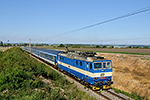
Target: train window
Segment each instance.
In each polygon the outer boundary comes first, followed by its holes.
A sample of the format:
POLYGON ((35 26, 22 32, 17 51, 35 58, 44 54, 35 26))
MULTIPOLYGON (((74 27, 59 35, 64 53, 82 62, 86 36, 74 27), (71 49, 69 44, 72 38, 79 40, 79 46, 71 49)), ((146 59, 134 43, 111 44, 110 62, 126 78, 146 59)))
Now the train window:
POLYGON ((92 69, 92 64, 90 64, 90 69, 92 69))
POLYGON ((103 64, 103 68, 106 68, 106 63, 104 62, 103 64))
POLYGON ((76 61, 76 65, 78 65, 78 61, 76 61))
POLYGON ((62 57, 62 60, 64 60, 64 57, 62 57))
POLYGON ((51 57, 52 56, 48 55, 48 58, 51 59, 51 57))
POLYGON ((94 67, 95 69, 102 68, 102 63, 94 63, 94 67))
POLYGON ((80 66, 82 66, 82 62, 80 62, 80 66))
POLYGON ((88 67, 88 62, 87 64, 87 69, 88 67))
POLYGON ((60 57, 60 61, 62 58, 63 57, 60 57))
POLYGON ((110 68, 111 67, 111 63, 109 62, 107 62, 107 64, 106 68, 110 68))
POLYGON ((56 59, 55 55, 54 57, 54 61, 56 59))

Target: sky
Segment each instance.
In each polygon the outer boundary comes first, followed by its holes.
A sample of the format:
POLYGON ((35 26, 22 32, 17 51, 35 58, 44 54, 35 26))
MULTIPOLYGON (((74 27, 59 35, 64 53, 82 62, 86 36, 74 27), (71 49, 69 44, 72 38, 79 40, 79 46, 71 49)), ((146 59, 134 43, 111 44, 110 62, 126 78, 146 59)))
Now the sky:
POLYGON ((150 45, 150 10, 148 11, 131 16, 102 24, 82 30, 70 33, 70 31, 78 29, 91 25, 125 15, 143 8, 150 6, 150 0, 0 0, 0 41, 7 43, 9 39, 9 43, 28 43, 31 37, 31 43, 49 43, 54 44, 52 43, 75 44, 124 44, 129 45, 133 44, 140 45, 150 45))

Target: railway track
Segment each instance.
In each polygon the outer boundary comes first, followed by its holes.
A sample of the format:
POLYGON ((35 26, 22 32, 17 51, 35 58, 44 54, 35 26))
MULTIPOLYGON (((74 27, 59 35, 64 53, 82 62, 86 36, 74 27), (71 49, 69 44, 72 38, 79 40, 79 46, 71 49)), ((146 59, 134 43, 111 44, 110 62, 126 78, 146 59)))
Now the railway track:
MULTIPOLYGON (((93 91, 91 88, 86 88, 90 90, 88 90, 90 93, 95 93, 94 96, 96 99, 101 100, 128 100, 129 96, 128 98, 125 98, 121 96, 116 93, 112 92, 108 90, 93 91), (95 96, 99 96, 100 97, 95 97, 95 96)), ((31 54, 31 57, 32 57, 45 64, 54 70, 62 74, 67 76, 73 80, 73 82, 75 82, 77 84, 81 85, 80 89, 81 88, 85 88, 85 85, 84 85, 80 82, 74 77, 70 74, 61 70, 56 69, 54 66, 55 65, 52 65, 49 63, 39 58, 34 55, 31 54)), ((83 89, 87 91, 84 92, 86 92, 88 91, 85 89, 83 89)), ((30 54, 29 52, 26 53, 30 54)), ((131 100, 131 98, 129 99, 131 100)))
POLYGON ((104 90, 100 93, 103 94, 109 98, 109 100, 128 100, 126 99, 125 98, 120 96, 120 95, 114 93, 108 90, 104 90))

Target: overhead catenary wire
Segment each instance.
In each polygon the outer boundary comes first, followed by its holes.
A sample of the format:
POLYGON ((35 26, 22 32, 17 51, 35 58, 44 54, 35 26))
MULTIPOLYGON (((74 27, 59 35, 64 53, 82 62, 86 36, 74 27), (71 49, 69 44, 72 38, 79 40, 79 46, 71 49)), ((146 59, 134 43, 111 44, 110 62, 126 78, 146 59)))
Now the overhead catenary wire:
MULTIPOLYGON (((57 36, 62 36, 63 35, 72 33, 83 30, 96 26, 110 22, 124 18, 138 14, 145 12, 150 10, 150 6, 143 8, 129 13, 118 17, 114 18, 104 21, 100 22, 90 25, 76 29, 69 31, 61 33, 55 35, 51 36, 51 39, 54 39, 54 36, 56 37, 57 36)), ((42 37, 45 38, 50 37, 48 36, 46 37, 42 37)), ((41 39, 43 38, 38 38, 41 39)))
POLYGON ((77 29, 70 31, 62 33, 59 34, 62 34, 70 33, 82 30, 96 26, 102 24, 116 20, 127 17, 137 14, 147 11, 149 11, 150 10, 150 6, 145 8, 144 8, 133 12, 122 16, 118 17, 108 20, 94 24, 87 26, 77 29))

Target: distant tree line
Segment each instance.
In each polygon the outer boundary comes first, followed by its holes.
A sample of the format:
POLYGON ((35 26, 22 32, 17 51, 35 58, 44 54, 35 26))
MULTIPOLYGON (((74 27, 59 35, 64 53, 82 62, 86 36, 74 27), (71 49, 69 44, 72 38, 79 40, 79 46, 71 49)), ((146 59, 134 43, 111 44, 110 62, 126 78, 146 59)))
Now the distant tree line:
POLYGON ((102 45, 104 46, 96 45, 96 48, 114 48, 114 46, 110 46, 102 45))
MULTIPOLYGON (((101 45, 87 44, 61 44, 63 43, 59 44, 54 44, 40 43, 32 43, 31 46, 52 46, 56 48, 57 47, 67 47, 65 46, 72 48, 107 48, 112 49, 113 48, 117 48, 113 46, 114 45, 101 45)), ((0 45, 1 47, 16 46, 29 46, 29 43, 4 43, 1 41, 0 40, 0 45)), ((140 45, 142 46, 137 46, 133 45, 131 46, 121 47, 117 47, 120 48, 139 48, 140 49, 141 48, 146 49, 150 48, 150 47, 146 46, 142 45, 144 46, 140 45)))
MULTIPOLYGON (((3 43, 1 40, 0 42, 0 46, 3 47, 16 46, 29 46, 29 43, 3 43)), ((49 44, 44 43, 40 44, 36 43, 37 44, 31 44, 31 46, 49 46, 49 44)))

